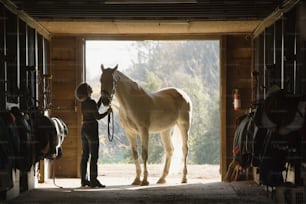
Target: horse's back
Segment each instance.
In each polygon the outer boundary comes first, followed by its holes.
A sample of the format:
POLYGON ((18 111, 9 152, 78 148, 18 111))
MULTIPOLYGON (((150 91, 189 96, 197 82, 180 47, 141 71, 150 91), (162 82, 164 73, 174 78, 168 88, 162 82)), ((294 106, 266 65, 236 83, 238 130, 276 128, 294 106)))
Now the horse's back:
POLYGON ((167 106, 171 106, 167 112, 176 112, 177 116, 176 123, 183 123, 191 125, 190 124, 191 117, 192 111, 192 105, 191 100, 187 94, 182 90, 177 88, 175 88, 169 87, 171 88, 166 88, 162 89, 157 92, 153 93, 153 94, 160 103, 159 106, 163 106, 163 105, 167 106), (166 103, 165 100, 169 100, 166 103))
POLYGON ((182 90, 177 88, 170 87, 166 88, 165 88, 151 94, 159 100, 165 98, 170 98, 179 106, 186 106, 187 109, 191 110, 191 101, 188 95, 182 90))

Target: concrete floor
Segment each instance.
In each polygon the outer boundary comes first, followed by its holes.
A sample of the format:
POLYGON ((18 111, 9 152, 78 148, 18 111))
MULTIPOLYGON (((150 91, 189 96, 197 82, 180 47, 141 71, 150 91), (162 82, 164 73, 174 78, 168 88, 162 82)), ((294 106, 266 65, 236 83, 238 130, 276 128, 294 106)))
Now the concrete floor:
POLYGON ((192 180, 187 184, 181 184, 176 180, 168 180, 168 184, 161 185, 153 183, 153 178, 149 186, 135 186, 129 185, 130 181, 124 178, 108 178, 99 179, 108 186, 103 189, 81 188, 79 179, 56 179, 54 184, 50 179, 43 184, 39 184, 35 189, 22 194, 16 198, 6 201, 7 204, 80 204, 108 203, 106 204, 139 204, 160 203, 197 204, 195 203, 203 204, 212 203, 216 204, 220 203, 249 204, 266 204, 275 203, 267 195, 264 187, 258 185, 252 181, 244 182, 236 182, 228 183, 211 180, 192 180), (119 183, 122 185, 117 185, 119 183))

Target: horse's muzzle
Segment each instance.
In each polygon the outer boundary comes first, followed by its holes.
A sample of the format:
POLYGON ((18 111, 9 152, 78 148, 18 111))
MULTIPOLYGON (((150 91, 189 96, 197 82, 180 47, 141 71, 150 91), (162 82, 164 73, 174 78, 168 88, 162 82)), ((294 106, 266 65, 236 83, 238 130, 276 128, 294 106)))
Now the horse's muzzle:
POLYGON ((104 106, 109 106, 112 100, 112 97, 110 93, 109 95, 109 92, 105 90, 102 90, 101 93, 101 99, 104 106))
POLYGON ((110 100, 109 98, 105 97, 106 98, 102 98, 102 102, 104 106, 109 106, 111 101, 110 100))

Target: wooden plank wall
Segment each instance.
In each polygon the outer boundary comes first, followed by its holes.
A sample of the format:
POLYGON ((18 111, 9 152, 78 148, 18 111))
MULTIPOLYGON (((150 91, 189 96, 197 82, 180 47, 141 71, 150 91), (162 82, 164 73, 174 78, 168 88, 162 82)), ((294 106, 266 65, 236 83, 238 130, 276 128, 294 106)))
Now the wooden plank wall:
POLYGON ((225 49, 225 53, 223 55, 223 66, 225 66, 225 79, 221 78, 221 83, 222 85, 222 80, 226 80, 226 84, 221 88, 226 90, 226 97, 221 99, 226 101, 225 102, 226 107, 224 107, 226 111, 224 113, 221 117, 225 126, 225 133, 223 133, 221 141, 221 171, 222 179, 224 179, 229 163, 233 160, 232 147, 234 136, 234 132, 236 127, 235 122, 238 117, 249 111, 251 105, 252 99, 252 51, 252 39, 245 36, 226 36, 224 42, 223 49, 225 49), (241 109, 237 111, 234 111, 233 106, 233 89, 238 89, 240 94, 241 102, 241 109))
POLYGON ((51 116, 61 118, 66 124, 68 128, 68 134, 63 143, 63 154, 62 159, 56 160, 55 169, 55 177, 79 177, 79 168, 81 148, 80 143, 80 138, 79 134, 80 130, 80 113, 78 113, 78 104, 75 99, 74 94, 75 88, 82 78, 83 74, 83 56, 82 39, 77 37, 55 37, 51 39, 50 48, 50 54, 51 62, 50 66, 52 75, 51 90, 52 95, 51 98, 52 103, 51 116))

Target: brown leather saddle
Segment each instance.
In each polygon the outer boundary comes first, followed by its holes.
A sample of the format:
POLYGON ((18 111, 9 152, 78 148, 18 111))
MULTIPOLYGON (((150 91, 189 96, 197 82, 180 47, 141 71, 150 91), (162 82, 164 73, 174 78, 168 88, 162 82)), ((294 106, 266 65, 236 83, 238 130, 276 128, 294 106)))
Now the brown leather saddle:
POLYGON ((294 119, 298 110, 298 104, 300 100, 300 97, 294 96, 290 96, 282 89, 279 90, 272 93, 265 99, 264 104, 264 110, 270 120, 278 126, 281 127, 281 126, 285 126, 292 122, 294 119))

